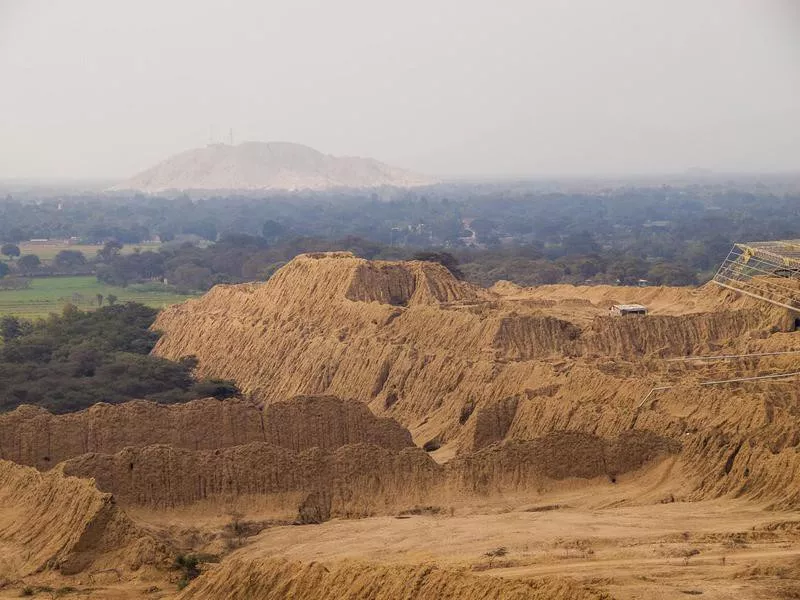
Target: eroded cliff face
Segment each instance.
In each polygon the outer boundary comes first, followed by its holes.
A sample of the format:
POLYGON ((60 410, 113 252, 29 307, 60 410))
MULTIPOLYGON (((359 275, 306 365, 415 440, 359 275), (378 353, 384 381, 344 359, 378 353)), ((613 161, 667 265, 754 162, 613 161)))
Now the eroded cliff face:
POLYGON ((89 452, 116 452, 128 446, 141 446, 157 443, 165 443, 179 448, 210 449, 264 440, 260 410, 252 404, 238 401, 220 401, 210 399, 195 401, 180 405, 162 405, 146 401, 132 401, 120 405, 98 404, 82 411, 56 416, 39 407, 22 406, 11 412, 0 415, 0 458, 44 469, 51 468, 60 461, 89 452))
POLYGON ((414 445, 410 433, 391 417, 377 417, 364 405, 356 401, 344 401, 332 396, 299 396, 287 401, 268 404, 264 409, 264 439, 266 443, 296 451, 300 451, 312 448, 335 449, 349 444, 366 443, 392 450, 398 450, 414 445))
POLYGON ((112 493, 122 504, 168 508, 209 500, 228 501, 247 496, 270 498, 280 506, 296 506, 300 499, 312 493, 321 493, 332 499, 332 515, 345 517, 389 514, 418 505, 434 505, 471 496, 486 498, 493 495, 536 489, 557 481, 572 479, 613 481, 616 477, 655 463, 681 450, 678 443, 646 432, 630 431, 610 441, 590 434, 573 432, 551 433, 539 439, 495 445, 471 455, 457 458, 443 465, 437 463, 420 448, 407 448, 399 451, 370 444, 345 445, 335 450, 313 449, 297 452, 263 443, 257 443, 217 450, 193 451, 162 445, 126 449, 114 454, 86 454, 63 463, 64 473, 80 477, 94 478, 99 489, 112 493))
POLYGON ((167 564, 167 548, 137 527, 117 506, 111 494, 99 492, 90 481, 66 476, 58 469, 43 474, 31 468, 0 460, 0 504, 4 508, 0 513, 0 577, 13 580, 45 569, 54 569, 67 576, 91 568, 111 566, 118 569, 135 570, 145 564, 167 564))
POLYGON ((370 514, 369 506, 408 504, 412 505, 428 494, 427 487, 434 483, 441 468, 420 449, 414 448, 398 452, 366 444, 350 445, 331 451, 318 448, 296 452, 261 442, 213 451, 191 451, 162 445, 126 449, 115 454, 87 454, 70 460, 63 464, 66 473, 80 477, 93 477, 99 488, 113 493, 122 504, 170 508, 205 500, 232 501, 241 497, 258 496, 295 509, 304 495, 322 491, 334 497, 334 514, 341 516, 358 513, 361 517, 370 514))
POLYGON ((334 449, 346 444, 366 442, 394 449, 413 445, 410 434, 393 419, 376 417, 361 403, 327 396, 314 398, 300 397, 272 404, 262 409, 247 401, 204 399, 178 405, 163 405, 146 401, 132 401, 120 405, 98 404, 86 410, 68 414, 54 415, 42 408, 25 406, 0 416, 0 458, 48 470, 59 462, 88 453, 115 453, 125 448, 162 444, 174 448, 194 450, 210 450, 261 442, 298 451, 314 447, 334 449))

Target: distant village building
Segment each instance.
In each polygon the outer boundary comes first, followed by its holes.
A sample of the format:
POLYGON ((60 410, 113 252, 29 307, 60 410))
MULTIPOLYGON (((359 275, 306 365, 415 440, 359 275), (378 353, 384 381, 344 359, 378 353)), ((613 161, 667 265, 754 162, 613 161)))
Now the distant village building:
POLYGON ((654 221, 648 221, 643 224, 644 228, 661 229, 659 230, 667 229, 671 226, 672 222, 668 220, 658 220, 654 221))

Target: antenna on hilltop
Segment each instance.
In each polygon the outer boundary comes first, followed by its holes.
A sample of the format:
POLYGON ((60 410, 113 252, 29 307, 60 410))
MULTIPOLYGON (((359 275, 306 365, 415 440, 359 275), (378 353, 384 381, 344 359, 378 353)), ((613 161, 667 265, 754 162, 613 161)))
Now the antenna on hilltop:
POLYGON ((232 146, 234 145, 234 141, 233 130, 231 127, 229 131, 229 135, 230 145, 232 146))

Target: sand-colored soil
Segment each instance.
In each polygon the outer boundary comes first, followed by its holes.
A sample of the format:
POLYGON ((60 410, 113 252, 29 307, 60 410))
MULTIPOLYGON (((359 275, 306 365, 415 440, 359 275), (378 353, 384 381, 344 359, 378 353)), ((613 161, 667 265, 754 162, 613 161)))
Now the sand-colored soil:
POLYGON ((512 580, 545 577, 566 577, 588 589, 603 590, 620 599, 648 598, 669 599, 684 598, 689 590, 700 591, 703 598, 766 598, 800 592, 800 583, 795 578, 800 567, 800 512, 771 514, 754 505, 732 501, 650 505, 625 508, 582 508, 581 497, 556 496, 550 500, 574 502, 563 509, 537 503, 494 514, 457 516, 414 516, 407 519, 385 518, 332 522, 313 528, 279 528, 263 533, 253 544, 235 555, 238 561, 278 556, 294 562, 320 562, 324 564, 352 561, 382 564, 431 564, 450 569, 465 568, 470 573, 512 580), (486 555, 503 547, 507 553, 496 557, 486 555), (774 531, 788 523, 791 531, 774 531))
POLYGON ((344 253, 299 256, 266 283, 216 287, 204 297, 164 311, 155 326, 164 332, 155 352, 171 358, 198 355, 202 374, 235 379, 248 394, 247 400, 205 400, 168 408, 141 401, 57 416, 27 406, 0 417, 0 457, 40 469, 0 462, 0 598, 17 597, 25 586, 72 586, 87 598, 215 598, 492 599, 798 598, 800 594, 800 407, 796 377, 704 386, 709 381, 778 375, 800 371, 800 333, 794 333, 796 314, 710 285, 699 289, 547 286, 525 289, 503 281, 487 290, 456 281, 440 264, 368 262, 344 253), (180 592, 181 571, 167 568, 175 555, 205 554, 201 575, 180 592), (647 304, 649 316, 624 318, 608 315, 611 303, 647 304), (728 355, 777 352, 784 354, 713 359, 728 355))

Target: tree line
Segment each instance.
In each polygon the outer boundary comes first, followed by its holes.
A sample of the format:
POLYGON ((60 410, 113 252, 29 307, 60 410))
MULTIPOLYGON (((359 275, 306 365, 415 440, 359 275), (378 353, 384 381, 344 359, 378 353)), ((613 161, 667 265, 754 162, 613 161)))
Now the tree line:
MULTIPOLYGON (((319 193, 209 198, 104 197, 82 196, 58 198, 58 202, 0 199, 0 241, 12 243, 19 239, 69 237, 92 243, 114 242, 129 245, 156 238, 164 242, 160 250, 122 256, 118 252, 104 257, 62 257, 65 270, 91 269, 104 281, 120 284, 161 280, 182 289, 203 290, 217 283, 264 279, 298 252, 352 247, 358 255, 375 258, 404 258, 420 251, 446 251, 457 258, 467 279, 486 285, 501 277, 522 283, 635 283, 643 279, 655 284, 688 285, 707 281, 734 241, 796 238, 800 229, 800 195, 789 187, 778 192, 759 185, 744 187, 719 183, 678 186, 620 187, 582 192, 555 191, 530 185, 465 185, 396 192, 387 200, 365 193, 319 193)), ((52 265, 34 266, 35 258, 8 260, 7 267, 40 271, 52 265)))
POLYGON ((0 317, 0 411, 11 410, 22 404, 38 405, 56 413, 80 410, 98 402, 118 403, 133 399, 148 399, 164 403, 172 403, 207 397, 223 398, 238 395, 238 390, 232 382, 197 378, 193 373, 198 362, 192 357, 177 361, 151 356, 150 352, 161 335, 151 330, 157 310, 135 303, 124 303, 85 313, 68 304, 60 315, 53 314, 46 320, 30 321, 9 316, 0 317))

